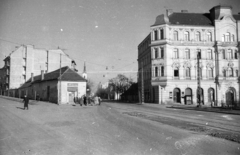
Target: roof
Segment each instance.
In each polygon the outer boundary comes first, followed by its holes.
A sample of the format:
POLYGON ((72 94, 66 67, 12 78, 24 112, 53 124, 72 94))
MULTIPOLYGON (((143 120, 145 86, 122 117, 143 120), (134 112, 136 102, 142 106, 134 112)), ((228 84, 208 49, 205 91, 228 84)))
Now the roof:
POLYGON ((36 83, 44 81, 57 80, 59 80, 60 78, 60 73, 61 71, 61 81, 71 81, 82 82, 86 82, 86 79, 85 79, 80 75, 71 69, 67 66, 66 66, 59 69, 58 69, 54 71, 47 73, 44 74, 44 78, 45 79, 41 80, 41 75, 35 76, 34 77, 34 82, 31 82, 31 79, 30 79, 19 88, 22 88, 27 87, 31 85, 31 83, 36 83))
POLYGON ((240 20, 240 14, 236 15, 233 15, 234 19, 236 20, 240 20))
POLYGON ((172 13, 169 17, 169 23, 173 25, 192 25, 201 26, 199 25, 204 26, 213 26, 213 24, 210 18, 210 14, 191 13, 172 13))

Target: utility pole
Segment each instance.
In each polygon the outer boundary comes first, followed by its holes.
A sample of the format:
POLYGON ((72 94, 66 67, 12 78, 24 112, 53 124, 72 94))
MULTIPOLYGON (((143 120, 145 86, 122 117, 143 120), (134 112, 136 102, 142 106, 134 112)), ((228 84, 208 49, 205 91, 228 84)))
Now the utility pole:
POLYGON ((142 64, 142 75, 141 75, 142 77, 141 81, 142 79, 142 94, 141 92, 142 97, 141 100, 142 98, 141 103, 142 104, 144 104, 144 85, 143 72, 144 71, 143 68, 143 61, 142 64))
POLYGON ((214 104, 214 106, 217 106, 218 104, 218 92, 219 78, 219 64, 218 55, 219 57, 218 52, 218 47, 216 46, 218 46, 216 42, 216 44, 215 47, 216 45, 215 50, 215 55, 216 59, 215 57, 216 61, 215 59, 216 63, 214 64, 216 64, 215 68, 216 72, 215 82, 216 86, 216 89, 215 87, 216 91, 216 98, 214 104))
POLYGON ((199 61, 200 57, 200 53, 198 50, 197 57, 197 87, 198 85, 197 92, 197 97, 198 107, 201 107, 201 88, 200 73, 200 62, 199 61))
POLYGON ((60 106, 61 102, 61 56, 62 54, 60 52, 60 67, 59 74, 60 72, 59 79, 59 103, 58 103, 60 106))

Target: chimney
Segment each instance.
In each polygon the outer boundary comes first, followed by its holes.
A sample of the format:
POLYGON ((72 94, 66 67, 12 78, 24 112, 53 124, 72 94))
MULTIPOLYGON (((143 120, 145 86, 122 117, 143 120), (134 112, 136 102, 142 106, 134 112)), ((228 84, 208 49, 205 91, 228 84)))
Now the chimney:
POLYGON ((173 10, 171 9, 167 9, 166 12, 167 16, 170 16, 173 12, 173 10))
POLYGON ((41 70, 41 80, 44 80, 44 70, 41 70))
POLYGON ((181 10, 182 13, 188 13, 188 10, 181 10))
POLYGON ((31 82, 35 81, 34 80, 34 75, 35 74, 31 73, 31 82))

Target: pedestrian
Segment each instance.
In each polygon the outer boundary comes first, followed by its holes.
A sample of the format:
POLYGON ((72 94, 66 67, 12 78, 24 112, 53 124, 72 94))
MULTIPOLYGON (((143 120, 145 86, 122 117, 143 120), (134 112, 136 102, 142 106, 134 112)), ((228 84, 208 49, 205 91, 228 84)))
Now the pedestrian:
POLYGON ((94 100, 95 105, 99 105, 99 103, 98 96, 96 96, 95 95, 94 100))
POLYGON ((83 97, 83 102, 86 107, 87 105, 87 99, 85 94, 83 97))
POLYGON ((101 99, 102 98, 98 97, 99 107, 101 104, 101 99))
POLYGON ((24 104, 24 110, 27 109, 28 111, 28 107, 29 99, 27 95, 25 95, 23 100, 24 104))

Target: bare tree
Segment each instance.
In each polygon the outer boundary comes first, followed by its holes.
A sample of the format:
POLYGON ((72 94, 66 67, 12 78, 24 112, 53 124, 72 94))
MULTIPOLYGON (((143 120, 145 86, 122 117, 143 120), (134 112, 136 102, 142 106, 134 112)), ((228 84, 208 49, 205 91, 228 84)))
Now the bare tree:
POLYGON ((119 94, 121 94, 130 87, 130 86, 133 82, 134 81, 130 78, 127 78, 126 76, 122 74, 118 74, 117 77, 110 79, 109 82, 110 92, 111 90, 114 91, 117 95, 117 101, 119 98, 118 99, 119 94))

